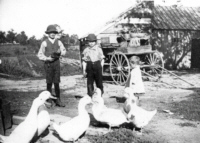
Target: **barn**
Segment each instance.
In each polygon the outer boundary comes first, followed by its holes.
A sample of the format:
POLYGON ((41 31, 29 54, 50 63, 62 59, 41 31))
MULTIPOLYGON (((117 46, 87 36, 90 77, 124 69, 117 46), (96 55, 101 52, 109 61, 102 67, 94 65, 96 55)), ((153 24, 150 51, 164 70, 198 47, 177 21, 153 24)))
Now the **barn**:
POLYGON ((100 29, 95 32, 100 40, 99 43, 117 43, 117 37, 122 34, 126 40, 134 39, 140 37, 140 43, 150 43, 152 49, 157 50, 162 53, 166 69, 179 69, 200 68, 200 31, 200 8, 196 7, 171 6, 166 6, 154 5, 154 2, 151 0, 145 0, 145 2, 148 2, 148 8, 153 10, 152 12, 147 10, 145 11, 143 7, 142 14, 138 15, 134 12, 138 10, 134 6, 123 12, 117 17, 108 22, 100 29), (149 41, 145 41, 145 39, 149 39, 149 41))

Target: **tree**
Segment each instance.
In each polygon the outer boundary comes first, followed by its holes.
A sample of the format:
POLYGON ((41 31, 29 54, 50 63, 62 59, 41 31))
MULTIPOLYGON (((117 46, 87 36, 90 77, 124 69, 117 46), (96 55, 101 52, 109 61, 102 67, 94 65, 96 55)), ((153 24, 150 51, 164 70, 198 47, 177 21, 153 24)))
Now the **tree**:
POLYGON ((10 31, 9 30, 6 36, 6 38, 7 42, 12 43, 15 41, 16 36, 17 32, 16 34, 12 28, 10 31))
POLYGON ((0 32, 0 43, 6 43, 6 36, 5 32, 1 31, 0 32))
POLYGON ((64 45, 67 50, 69 48, 70 38, 68 34, 64 34, 61 38, 60 41, 61 39, 61 41, 64 45))
POLYGON ((37 47, 39 43, 38 44, 38 40, 34 37, 36 36, 33 36, 28 39, 28 44, 34 47, 37 47))
POLYGON ((23 30, 21 33, 17 35, 15 39, 16 39, 16 42, 21 44, 22 45, 26 45, 27 44, 27 40, 28 38, 23 30))

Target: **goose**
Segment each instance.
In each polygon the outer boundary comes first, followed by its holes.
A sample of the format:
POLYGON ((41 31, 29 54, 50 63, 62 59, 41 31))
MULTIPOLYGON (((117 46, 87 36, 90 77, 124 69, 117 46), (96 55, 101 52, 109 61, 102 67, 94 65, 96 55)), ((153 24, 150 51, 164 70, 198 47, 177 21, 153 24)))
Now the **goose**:
POLYGON ((86 109, 85 108, 87 104, 91 103, 91 97, 90 97, 87 95, 80 99, 78 106, 78 116, 77 116, 66 122, 60 125, 53 123, 53 127, 58 134, 60 138, 64 141, 70 141, 74 142, 88 129, 90 122, 90 118, 88 113, 86 109))
POLYGON ((37 121, 37 131, 35 135, 32 140, 32 142, 33 142, 37 141, 41 136, 43 132, 44 133, 45 130, 49 127, 50 123, 50 116, 45 105, 41 105, 38 110, 37 121))
POLYGON ((126 87, 124 91, 124 96, 126 99, 125 104, 124 102, 123 109, 124 111, 127 115, 130 111, 130 105, 132 104, 130 98, 130 96, 132 100, 133 98, 136 102, 137 104, 138 102, 138 98, 134 96, 134 92, 132 88, 128 87, 126 87))
POLYGON ((129 122, 126 118, 126 117, 122 111, 118 109, 109 108, 104 105, 104 101, 102 97, 100 97, 96 96, 95 100, 93 100, 93 104, 92 109, 93 115, 96 120, 100 122, 108 125, 109 127, 109 131, 111 131, 111 127, 117 127, 124 123, 128 123, 129 122))
MULTIPOLYGON (((103 99, 101 95, 103 95, 101 93, 103 92, 98 88, 96 88, 92 97, 92 101, 95 101, 99 99, 99 98, 103 99)), ((104 104, 102 108, 104 109, 108 109, 107 108, 104 104)))
POLYGON ((39 109, 38 117, 37 118, 38 122, 37 135, 38 136, 40 136, 47 128, 50 124, 50 116, 45 106, 43 104, 39 109))
POLYGON ((4 138, 4 143, 30 143, 35 134, 37 130, 37 125, 38 119, 37 121, 38 108, 45 103, 47 99, 51 98, 55 99, 53 98, 55 97, 51 96, 51 93, 47 91, 44 91, 39 94, 39 95, 33 102, 29 112, 25 120, 16 127, 14 131, 10 134, 10 136, 4 138))
POLYGON ((141 130, 140 130, 142 134, 142 132, 142 128, 147 125, 148 125, 148 124, 155 115, 157 113, 157 109, 156 109, 152 111, 148 111, 138 106, 137 106, 135 98, 132 95, 131 97, 130 95, 129 100, 131 103, 129 104, 130 108, 130 110, 127 116, 127 117, 129 120, 130 121, 138 128, 140 128, 141 130))

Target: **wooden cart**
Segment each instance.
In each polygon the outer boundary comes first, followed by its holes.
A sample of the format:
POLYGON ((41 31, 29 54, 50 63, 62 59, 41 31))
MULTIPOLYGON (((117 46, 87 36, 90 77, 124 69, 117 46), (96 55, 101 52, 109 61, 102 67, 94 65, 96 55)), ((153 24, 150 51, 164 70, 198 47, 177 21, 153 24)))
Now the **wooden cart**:
MULTIPOLYGON (((120 44, 116 43, 100 43, 101 46, 104 54, 106 58, 105 57, 105 62, 103 68, 103 76, 111 76, 113 80, 116 84, 123 85, 127 82, 129 76, 131 71, 129 60, 130 57, 135 55, 140 57, 141 64, 141 68, 145 76, 146 75, 152 75, 152 76, 160 78, 163 72, 164 63, 163 60, 162 56, 158 51, 154 50, 153 51, 150 44, 146 45, 134 47, 130 47, 129 44, 127 47, 123 48, 120 47, 120 44)), ((80 39, 80 55, 82 55, 82 52, 87 44, 86 39, 84 39, 86 38, 80 39)))

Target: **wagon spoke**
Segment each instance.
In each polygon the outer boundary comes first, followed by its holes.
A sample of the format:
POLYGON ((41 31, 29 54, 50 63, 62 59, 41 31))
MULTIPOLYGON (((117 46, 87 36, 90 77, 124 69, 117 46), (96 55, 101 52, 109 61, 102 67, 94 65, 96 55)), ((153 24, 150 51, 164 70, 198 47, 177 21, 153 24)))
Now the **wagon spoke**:
POLYGON ((122 80, 121 73, 119 73, 120 79, 120 83, 122 83, 121 80, 122 80))
POLYGON ((121 59, 119 53, 118 56, 119 66, 121 66, 121 59))
POLYGON ((124 83, 126 79, 125 78, 123 74, 121 74, 123 83, 124 83))
POLYGON ((117 69, 117 67, 115 66, 111 66, 111 69, 117 69))
POLYGON ((153 58, 151 53, 150 55, 150 60, 152 64, 153 62, 153 58))
POLYGON ((118 65, 113 59, 112 62, 116 65, 118 65))
POLYGON ((120 52, 116 53, 113 53, 113 54, 110 61, 110 70, 111 76, 113 80, 116 84, 124 85, 126 82, 130 73, 130 68, 129 61, 125 54, 124 54, 120 52))
POLYGON ((122 71, 124 70, 121 71, 123 75, 127 78, 128 76, 122 71))
POLYGON ((122 63, 122 56, 120 56, 119 60, 120 66, 124 65, 122 63))
POLYGON ((150 56, 146 56, 150 65, 151 61, 149 57, 150 56))
MULTIPOLYGON (((117 65, 119 65, 118 61, 117 60, 115 55, 114 57, 116 61, 117 65)), ((113 61, 114 61, 114 60, 113 59, 113 61)))
POLYGON ((162 67, 164 66, 163 60, 161 55, 156 50, 155 53, 152 53, 146 56, 146 60, 145 63, 150 66, 148 67, 147 65, 147 68, 145 68, 145 71, 152 75, 156 75, 156 76, 160 75, 158 76, 162 75, 163 70, 160 68, 159 67, 159 66, 162 67))

